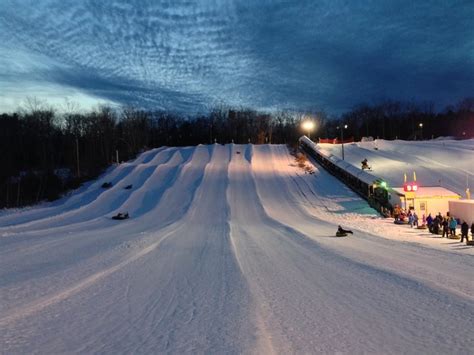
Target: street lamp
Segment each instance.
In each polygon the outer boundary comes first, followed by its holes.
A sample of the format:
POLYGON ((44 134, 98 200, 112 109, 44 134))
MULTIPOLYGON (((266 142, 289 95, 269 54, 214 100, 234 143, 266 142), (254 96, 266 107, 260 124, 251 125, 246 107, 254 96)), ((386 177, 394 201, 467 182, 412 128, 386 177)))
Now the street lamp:
POLYGON ((346 123, 344 126, 340 126, 336 127, 336 129, 340 129, 341 139, 342 156, 342 160, 344 160, 344 139, 343 130, 348 128, 348 126, 346 123))
POLYGON ((314 129, 315 125, 313 121, 311 120, 307 120, 302 123, 302 128, 307 131, 308 137, 309 139, 310 137, 310 132, 314 129))
POLYGON ((420 130, 420 134, 422 141, 423 139, 423 123, 419 123, 420 130))

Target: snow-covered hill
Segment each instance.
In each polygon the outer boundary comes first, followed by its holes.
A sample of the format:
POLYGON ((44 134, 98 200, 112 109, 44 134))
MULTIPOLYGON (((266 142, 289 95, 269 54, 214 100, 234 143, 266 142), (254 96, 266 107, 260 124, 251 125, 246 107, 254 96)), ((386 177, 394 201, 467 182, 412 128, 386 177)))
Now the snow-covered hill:
MULTIPOLYGON (((473 248, 451 240, 442 240, 378 218, 365 202, 322 169, 309 174, 299 167, 284 145, 211 145, 185 148, 162 148, 148 151, 131 163, 121 164, 98 180, 55 204, 17 211, 3 212, 0 216, 0 353, 225 353, 332 353, 337 352, 408 353, 469 353, 474 346, 469 330, 474 328, 473 248), (338 223, 354 229, 354 236, 334 238, 338 223), (110 216, 127 210, 132 218, 115 222, 110 216), (101 189, 102 182, 113 182, 111 189, 101 189)), ((385 145, 379 144, 380 164, 374 156, 367 156, 378 170, 404 152, 405 146, 391 153, 385 145)), ((469 159, 472 145, 449 145, 443 152, 455 152, 469 159)), ((436 162, 460 171, 469 171, 466 165, 436 157, 436 162)), ((358 162, 357 149, 374 150, 348 145, 347 156, 358 162)), ((425 159, 433 159, 426 149, 425 159)))
MULTIPOLYGON (((413 172, 416 172, 418 182, 423 186, 442 186, 451 190, 464 197, 467 185, 474 188, 474 139, 466 140, 447 140, 413 141, 397 141, 377 140, 370 142, 358 142, 344 145, 345 160, 357 167, 361 167, 361 162, 365 157, 372 167, 374 175, 384 178, 390 185, 399 187, 403 185, 405 172, 410 180, 413 176, 413 172)), ((325 150, 339 157, 342 155, 341 145, 326 144, 319 144, 325 150)))

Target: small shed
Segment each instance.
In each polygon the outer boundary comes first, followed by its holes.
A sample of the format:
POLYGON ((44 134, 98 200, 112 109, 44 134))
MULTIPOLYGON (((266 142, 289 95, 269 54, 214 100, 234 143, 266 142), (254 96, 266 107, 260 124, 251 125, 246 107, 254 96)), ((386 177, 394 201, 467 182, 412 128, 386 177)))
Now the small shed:
POLYGON ((448 201, 459 200, 460 196, 454 192, 439 186, 425 186, 421 187, 418 187, 416 191, 405 191, 405 187, 395 187, 390 189, 389 193, 390 203, 394 206, 397 204, 405 210, 414 209, 420 217, 424 214, 426 217, 430 212, 433 216, 441 212, 444 216, 450 209, 448 201))
POLYGON ((456 218, 460 219, 462 221, 466 221, 470 226, 474 221, 474 200, 460 200, 454 201, 449 201, 449 210, 451 215, 456 218))

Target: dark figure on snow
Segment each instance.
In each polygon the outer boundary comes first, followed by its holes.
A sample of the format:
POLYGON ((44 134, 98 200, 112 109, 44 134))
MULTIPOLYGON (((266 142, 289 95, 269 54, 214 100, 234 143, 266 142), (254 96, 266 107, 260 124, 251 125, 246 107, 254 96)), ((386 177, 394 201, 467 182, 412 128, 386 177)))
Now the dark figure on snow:
POLYGON ((465 237, 466 239, 466 243, 468 240, 468 236, 469 228, 468 224, 464 221, 463 222, 461 225, 461 238, 460 242, 462 243, 464 240, 465 237))
POLYGON ((474 221, 471 225, 471 234, 474 240, 474 221))
POLYGON ((112 217, 112 219, 117 220, 124 220, 129 218, 129 216, 128 212, 124 213, 119 213, 116 215, 112 217))
POLYGON ((440 222, 438 218, 439 217, 435 217, 435 218, 432 223, 430 227, 430 232, 437 235, 438 233, 439 235, 440 222))
POLYGON ((339 225, 338 227, 338 231, 336 232, 343 234, 352 234, 354 233, 350 230, 346 230, 344 229, 339 225))
POLYGON ((362 166, 362 170, 369 169, 368 161, 369 160, 365 159, 361 162, 362 166))
POLYGON ((430 212, 427 218, 426 217, 426 222, 428 226, 428 228, 430 228, 433 222, 433 219, 430 212))
POLYGON ((444 238, 446 234, 447 239, 448 237, 449 239, 449 224, 447 218, 444 218, 443 222, 442 223, 442 232, 443 230, 442 238, 444 238))

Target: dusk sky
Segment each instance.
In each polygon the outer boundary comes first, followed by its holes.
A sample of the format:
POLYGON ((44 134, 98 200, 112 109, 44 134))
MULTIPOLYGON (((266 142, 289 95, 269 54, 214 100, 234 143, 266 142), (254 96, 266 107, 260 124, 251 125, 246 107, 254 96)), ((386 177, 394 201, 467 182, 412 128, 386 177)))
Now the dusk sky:
POLYGON ((101 102, 191 113, 202 112, 221 104, 259 109, 324 110, 337 115, 360 103, 372 103, 385 99, 432 101, 440 109, 465 97, 474 96, 474 4, 473 0, 457 1, 370 0, 230 1, 73 0, 0 0, 0 111, 13 111, 29 96, 60 105, 67 98, 87 108, 101 102))

